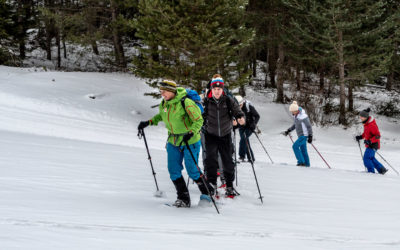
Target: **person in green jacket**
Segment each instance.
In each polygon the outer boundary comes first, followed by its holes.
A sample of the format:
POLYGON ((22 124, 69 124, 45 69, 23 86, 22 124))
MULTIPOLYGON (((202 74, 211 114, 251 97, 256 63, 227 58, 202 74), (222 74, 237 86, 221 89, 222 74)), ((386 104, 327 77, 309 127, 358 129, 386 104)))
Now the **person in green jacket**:
POLYGON ((198 159, 201 146, 200 137, 200 130, 203 124, 202 114, 200 109, 194 101, 186 97, 186 89, 177 86, 175 82, 171 80, 163 80, 159 85, 161 95, 163 99, 159 106, 159 113, 149 120, 140 122, 138 129, 141 130, 150 125, 156 126, 161 121, 164 123, 168 131, 168 138, 166 147, 168 156, 168 171, 177 191, 177 199, 173 205, 177 207, 190 207, 190 196, 184 179, 182 175, 183 165, 182 163, 184 159, 187 173, 197 184, 202 194, 201 199, 205 199, 211 201, 208 191, 213 191, 212 187, 203 177, 201 171, 197 166, 198 159), (185 141, 187 142, 194 156, 196 162, 194 162, 189 150, 187 150, 185 141), (182 98, 184 99, 185 108, 181 102, 182 98))

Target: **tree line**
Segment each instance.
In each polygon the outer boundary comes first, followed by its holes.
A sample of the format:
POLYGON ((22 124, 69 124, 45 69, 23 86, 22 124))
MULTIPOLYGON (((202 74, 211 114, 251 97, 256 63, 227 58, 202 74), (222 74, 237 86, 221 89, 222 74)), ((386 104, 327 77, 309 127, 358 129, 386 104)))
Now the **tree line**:
POLYGON ((325 108, 333 103, 327 103, 326 99, 338 97, 337 111, 339 124, 347 124, 346 114, 353 111, 353 88, 369 83, 382 84, 388 91, 398 87, 400 80, 400 1, 394 0, 235 0, 30 0, 0 0, 0 64, 20 65, 26 56, 26 47, 29 43, 46 51, 46 59, 51 60, 56 50, 57 67, 61 67, 61 61, 68 56, 66 47, 76 44, 90 47, 93 54, 100 54, 99 45, 110 44, 114 51, 109 57, 110 70, 129 70, 138 76, 152 80, 160 78, 171 78, 182 84, 201 90, 214 73, 221 73, 231 86, 239 86, 241 94, 245 94, 244 86, 257 84, 262 88, 276 88, 276 102, 284 103, 292 97, 285 96, 284 83, 288 83, 302 94, 305 102, 313 96, 322 97, 325 108), (265 74, 265 82, 255 82, 260 74, 265 74), (128 50, 135 51, 134 56, 126 56, 128 50), (30 33, 36 34, 31 38, 30 33))

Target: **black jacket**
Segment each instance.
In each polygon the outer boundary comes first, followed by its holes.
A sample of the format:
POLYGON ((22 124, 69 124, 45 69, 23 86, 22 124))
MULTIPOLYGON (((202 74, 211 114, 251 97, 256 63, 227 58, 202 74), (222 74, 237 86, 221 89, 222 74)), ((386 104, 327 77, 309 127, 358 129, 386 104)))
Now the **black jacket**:
POLYGON ((229 96, 223 95, 218 101, 212 97, 204 99, 204 105, 205 109, 203 115, 205 127, 206 132, 215 136, 221 137, 225 136, 231 132, 233 127, 232 124, 233 117, 234 118, 238 119, 244 116, 244 114, 240 109, 239 105, 229 96))
POLYGON ((260 118, 260 116, 252 104, 247 101, 246 100, 243 104, 242 109, 240 110, 242 110, 246 117, 246 121, 245 128, 249 128, 251 130, 255 130, 256 126, 257 125, 260 118))

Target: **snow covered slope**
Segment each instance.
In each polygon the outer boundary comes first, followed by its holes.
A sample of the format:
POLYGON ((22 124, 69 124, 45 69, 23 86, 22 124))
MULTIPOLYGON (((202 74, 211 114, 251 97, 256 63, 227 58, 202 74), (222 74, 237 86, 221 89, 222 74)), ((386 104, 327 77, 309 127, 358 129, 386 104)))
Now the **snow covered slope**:
MULTIPOLYGON (((20 69, 0 66, 0 249, 242 249, 400 249, 400 178, 391 170, 384 176, 364 173, 359 148, 352 138, 361 128, 346 131, 339 128, 315 128, 316 145, 333 169, 329 170, 313 149, 309 146, 312 168, 296 168, 290 140, 278 133, 290 126, 291 121, 286 106, 274 104, 262 94, 250 93, 251 98, 261 115, 260 126, 263 132, 260 136, 275 163, 271 164, 255 137, 251 138, 256 157, 255 168, 264 200, 261 205, 250 163, 241 163, 238 168, 239 180, 237 190, 242 194, 236 200, 221 200, 219 216, 213 207, 197 207, 199 192, 194 184, 189 185, 192 201, 191 209, 177 209, 163 205, 175 200, 175 191, 167 173, 165 148, 166 132, 163 126, 145 128, 159 186, 167 195, 162 198, 153 197, 155 186, 143 141, 138 139, 136 128, 139 121, 150 118, 157 111, 149 107, 160 102, 142 94, 152 91, 143 81, 126 74, 42 72, 34 69, 20 69)), ((378 122, 383 136, 381 153, 395 167, 400 166, 398 154, 400 147, 399 126, 379 117, 378 122)))

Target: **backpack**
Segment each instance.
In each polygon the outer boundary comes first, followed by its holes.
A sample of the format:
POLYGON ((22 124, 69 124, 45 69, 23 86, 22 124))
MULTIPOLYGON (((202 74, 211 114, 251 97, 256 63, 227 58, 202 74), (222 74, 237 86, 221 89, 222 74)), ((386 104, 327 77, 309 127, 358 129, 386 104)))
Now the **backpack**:
POLYGON ((181 100, 181 104, 183 108, 185 111, 186 113, 185 103, 185 99, 188 98, 194 101, 196 104, 200 109, 202 114, 204 113, 204 109, 201 103, 201 98, 197 92, 196 90, 190 89, 186 89, 187 95, 182 98, 181 100))

